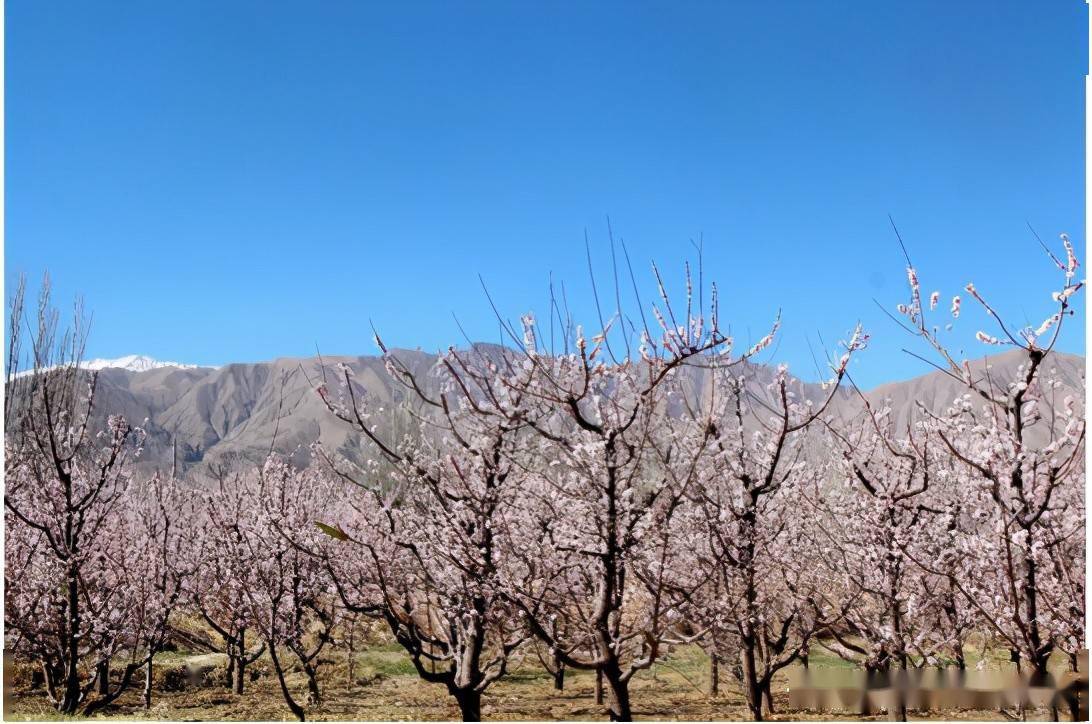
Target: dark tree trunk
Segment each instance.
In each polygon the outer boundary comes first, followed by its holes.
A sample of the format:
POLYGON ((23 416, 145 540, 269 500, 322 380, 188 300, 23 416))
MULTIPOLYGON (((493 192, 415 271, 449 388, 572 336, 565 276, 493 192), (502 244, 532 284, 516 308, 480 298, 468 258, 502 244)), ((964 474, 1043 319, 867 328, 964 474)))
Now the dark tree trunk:
POLYGON ((270 656, 285 702, 293 714, 300 721, 305 721, 305 710, 296 702, 287 686, 285 679, 285 675, 276 652, 276 648, 272 641, 268 641, 267 645, 270 656))
POLYGON ((709 691, 710 696, 715 697, 719 695, 719 659, 718 654, 714 653, 710 655, 710 663, 709 674, 710 678, 709 691))
POLYGON ((745 636, 743 643, 742 655, 743 659, 743 666, 744 688, 748 706, 754 721, 763 721, 762 686, 757 676, 754 646, 745 636))
POLYGON ((632 716, 628 686, 628 681, 622 679, 620 673, 607 670, 604 674, 608 690, 608 709, 610 721, 632 722, 632 716))
POLYGON ((303 667, 308 679, 308 704, 317 705, 321 703, 321 694, 318 683, 316 667, 304 663, 303 667))
POLYGON ((602 670, 596 670, 595 691, 594 696, 596 705, 600 705, 604 703, 604 698, 603 675, 602 670))
POLYGON ((232 690, 235 685, 235 674, 237 667, 237 658, 232 647, 229 647, 228 654, 229 659, 225 674, 224 683, 225 688, 232 690))
POLYGON ((67 573, 67 599, 66 622, 67 626, 65 646, 64 692, 58 708, 61 713, 74 714, 80 705, 82 697, 79 674, 79 645, 81 618, 79 612, 79 571, 75 564, 70 564, 67 573))
POLYGON ((481 693, 471 688, 467 689, 463 689, 453 692, 461 712, 462 721, 467 722, 481 722, 481 693))
POLYGON ((870 665, 866 661, 865 668, 865 685, 862 693, 860 714, 863 716, 868 716, 872 714, 870 703, 869 694, 876 686, 876 680, 878 673, 875 667, 870 665))
MULTIPOLYGON (((1028 637, 1031 651, 1029 679, 1027 684, 1032 687, 1053 687, 1053 678, 1048 669, 1049 659, 1054 647, 1048 638, 1044 643, 1039 624, 1037 578, 1037 565, 1032 553, 1032 532, 1029 528, 1027 532, 1028 548, 1024 586, 1026 612, 1025 617, 1029 630, 1028 637)), ((1052 705, 1052 713, 1056 719, 1057 712, 1052 705)))
POLYGON ((895 707, 894 718, 898 721, 903 722, 907 721, 907 717, 906 694, 909 683, 906 669, 903 667, 897 670, 893 681, 895 698, 895 707))
POLYGON ((102 696, 109 694, 109 678, 110 674, 109 665, 109 661, 101 661, 96 668, 96 693, 102 696))
POLYGON ((1062 697, 1066 702, 1071 720, 1075 722, 1087 720, 1087 709, 1088 693, 1087 680, 1083 684, 1078 682, 1073 682, 1067 689, 1062 692, 1062 697), (1081 703, 1082 699, 1086 702, 1085 712, 1082 712, 1081 703))
POLYGON ((758 680, 756 655, 758 646, 758 634, 755 630, 755 623, 758 619, 758 614, 755 555, 755 546, 757 515, 756 507, 760 494, 752 489, 748 491, 749 503, 741 520, 743 525, 741 532, 745 541, 740 557, 745 575, 745 588, 744 593, 746 605, 745 611, 746 617, 741 629, 742 660, 744 680, 744 688, 749 708, 755 721, 763 721, 762 693, 762 683, 758 680))
POLYGON ((557 661, 557 666, 553 674, 553 688, 557 691, 564 691, 564 683, 565 669, 563 664, 557 661))
MULTIPOLYGON (((551 672, 553 676, 553 686, 556 691, 563 691, 564 687, 564 675, 565 665, 561 658, 560 654, 555 647, 552 654, 552 672, 548 666, 547 670, 551 672)), ((559 627, 555 619, 552 625, 552 634, 556 642, 559 635, 559 627)))
POLYGON ((144 662, 133 662, 126 665, 116 688, 112 692, 108 687, 106 693, 91 701, 83 710, 83 716, 88 717, 108 707, 128 689, 136 672, 144 666, 144 662))
POLYGON ((233 690, 235 694, 242 695, 244 691, 246 661, 245 656, 238 659, 234 662, 234 673, 233 680, 228 683, 233 683, 233 690))
POLYGON ((355 620, 351 620, 350 625, 349 634, 347 642, 348 647, 347 662, 347 683, 350 690, 354 687, 355 681, 355 620))

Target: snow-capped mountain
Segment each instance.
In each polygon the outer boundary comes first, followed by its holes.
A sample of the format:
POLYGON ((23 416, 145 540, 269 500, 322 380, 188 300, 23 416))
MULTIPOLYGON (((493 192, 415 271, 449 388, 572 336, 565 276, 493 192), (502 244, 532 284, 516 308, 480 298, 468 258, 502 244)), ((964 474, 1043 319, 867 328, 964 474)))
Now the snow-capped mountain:
MULTIPOLYGON (((134 373, 163 368, 188 369, 217 369, 212 367, 168 361, 160 361, 144 355, 128 355, 115 359, 105 359, 99 358, 88 360, 82 360, 79 365, 81 369, 97 371, 107 369, 119 369, 134 373)), ((34 374, 34 369, 24 369, 16 373, 16 378, 34 374)), ((54 368, 46 367, 43 372, 54 368)))
POLYGON ((114 359, 98 359, 86 360, 80 366, 90 370, 100 370, 110 368, 122 369, 134 372, 141 372, 159 368, 170 367, 185 369, 196 369, 198 365, 181 363, 172 361, 160 361, 144 355, 129 355, 114 359))

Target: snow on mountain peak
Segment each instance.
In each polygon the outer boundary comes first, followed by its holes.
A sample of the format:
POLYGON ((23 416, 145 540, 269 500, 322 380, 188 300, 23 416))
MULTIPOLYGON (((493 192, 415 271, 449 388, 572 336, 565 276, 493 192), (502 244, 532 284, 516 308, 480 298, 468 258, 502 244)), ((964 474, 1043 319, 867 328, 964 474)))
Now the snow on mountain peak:
POLYGON ((187 364, 170 361, 160 361, 144 355, 127 355, 116 359, 95 359, 84 361, 80 366, 90 370, 100 370, 110 368, 117 368, 135 372, 141 372, 159 368, 170 367, 182 369, 195 369, 199 365, 187 364))
MULTIPOLYGON (((203 365, 187 364, 170 361, 160 361, 144 355, 127 355, 116 359, 105 359, 99 358, 80 361, 79 365, 81 369, 96 371, 107 369, 120 369, 136 373, 157 369, 166 368, 182 369, 217 368, 203 365)), ((35 369, 25 369, 16 373, 15 378, 35 374, 35 369)), ((48 367, 39 371, 47 371, 56 367, 48 367)))

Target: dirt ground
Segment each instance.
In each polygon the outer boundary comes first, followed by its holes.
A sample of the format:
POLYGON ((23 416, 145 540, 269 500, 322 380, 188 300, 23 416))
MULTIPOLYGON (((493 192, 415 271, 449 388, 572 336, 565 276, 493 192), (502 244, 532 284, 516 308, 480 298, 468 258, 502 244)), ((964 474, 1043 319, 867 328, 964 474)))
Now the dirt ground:
MULTIPOLYGON (((331 657, 320 671, 324 702, 306 707, 309 720, 458 720, 459 711, 443 686, 423 683, 416 675, 407 657, 395 646, 379 646, 357 655, 353 682, 349 682, 345 655, 331 657)), ((698 649, 684 648, 668 655, 650 670, 638 673, 631 683, 634 717, 639 720, 750 720, 743 698, 723 669, 720 696, 708 696, 708 661, 698 649)), ((246 692, 238 697, 216 683, 174 691, 155 691, 151 710, 143 709, 138 684, 100 718, 120 719, 197 720, 292 720, 273 675, 263 675, 247 684, 246 692)), ((483 698, 483 718, 489 720, 605 720, 605 709, 594 702, 594 674, 568 671, 563 692, 554 691, 551 681, 532 656, 505 678, 491 687, 483 698)), ((43 693, 14 685, 5 691, 5 720, 50 720, 58 718, 43 693)), ((886 715, 863 717, 846 711, 824 712, 788 711, 788 677, 782 677, 775 688, 775 713, 771 720, 886 720, 886 715)), ((911 712, 910 719, 1006 720, 998 711, 911 712)), ((198 660, 219 663, 215 656, 195 657, 173 652, 156 658, 157 675, 186 661, 198 660)), ((306 687, 302 672, 290 675, 289 683, 301 704, 305 701, 306 687)), ((842 662, 819 660, 818 666, 840 666, 842 662)), ((1046 719, 1048 712, 1043 711, 1033 718, 1046 719)))

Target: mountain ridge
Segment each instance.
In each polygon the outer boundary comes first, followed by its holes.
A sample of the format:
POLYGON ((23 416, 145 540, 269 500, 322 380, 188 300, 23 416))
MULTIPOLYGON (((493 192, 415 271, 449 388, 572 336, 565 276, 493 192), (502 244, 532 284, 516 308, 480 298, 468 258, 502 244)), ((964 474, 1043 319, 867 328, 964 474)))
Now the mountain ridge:
MULTIPOLYGON (((320 357, 284 357, 262 362, 233 363, 217 367, 160 363, 136 370, 121 366, 106 366, 99 369, 93 423, 101 425, 107 414, 120 414, 146 430, 145 448, 135 466, 141 473, 176 468, 184 476, 199 477, 217 468, 258 462, 272 449, 291 456, 297 465, 310 463, 309 446, 315 440, 358 461, 366 454, 357 435, 328 411, 314 389, 324 374, 341 362, 353 371, 353 384, 366 391, 376 403, 394 409, 403 398, 402 387, 388 377, 381 356, 324 355, 320 357)), ((962 390, 962 383, 938 370, 910 379, 886 383, 861 394, 874 405, 890 398, 896 422, 902 426, 915 416, 918 402, 937 412, 949 405, 962 390)), ((1050 363, 1066 392, 1083 389, 1085 357, 1055 352, 1050 363)), ((991 373, 1004 382, 1015 374, 1020 359, 1015 350, 971 362, 975 374, 991 373)), ((435 363, 437 355, 416 350, 397 349, 392 352, 415 372, 426 373, 435 363)), ((837 406, 848 414, 859 405, 859 399, 849 386, 837 395, 837 406)), ((817 383, 793 380, 802 395, 816 400, 826 395, 817 383)), ((772 379, 773 367, 755 364, 756 389, 772 379)), ((406 421, 393 414, 385 423, 396 429, 406 421)))

